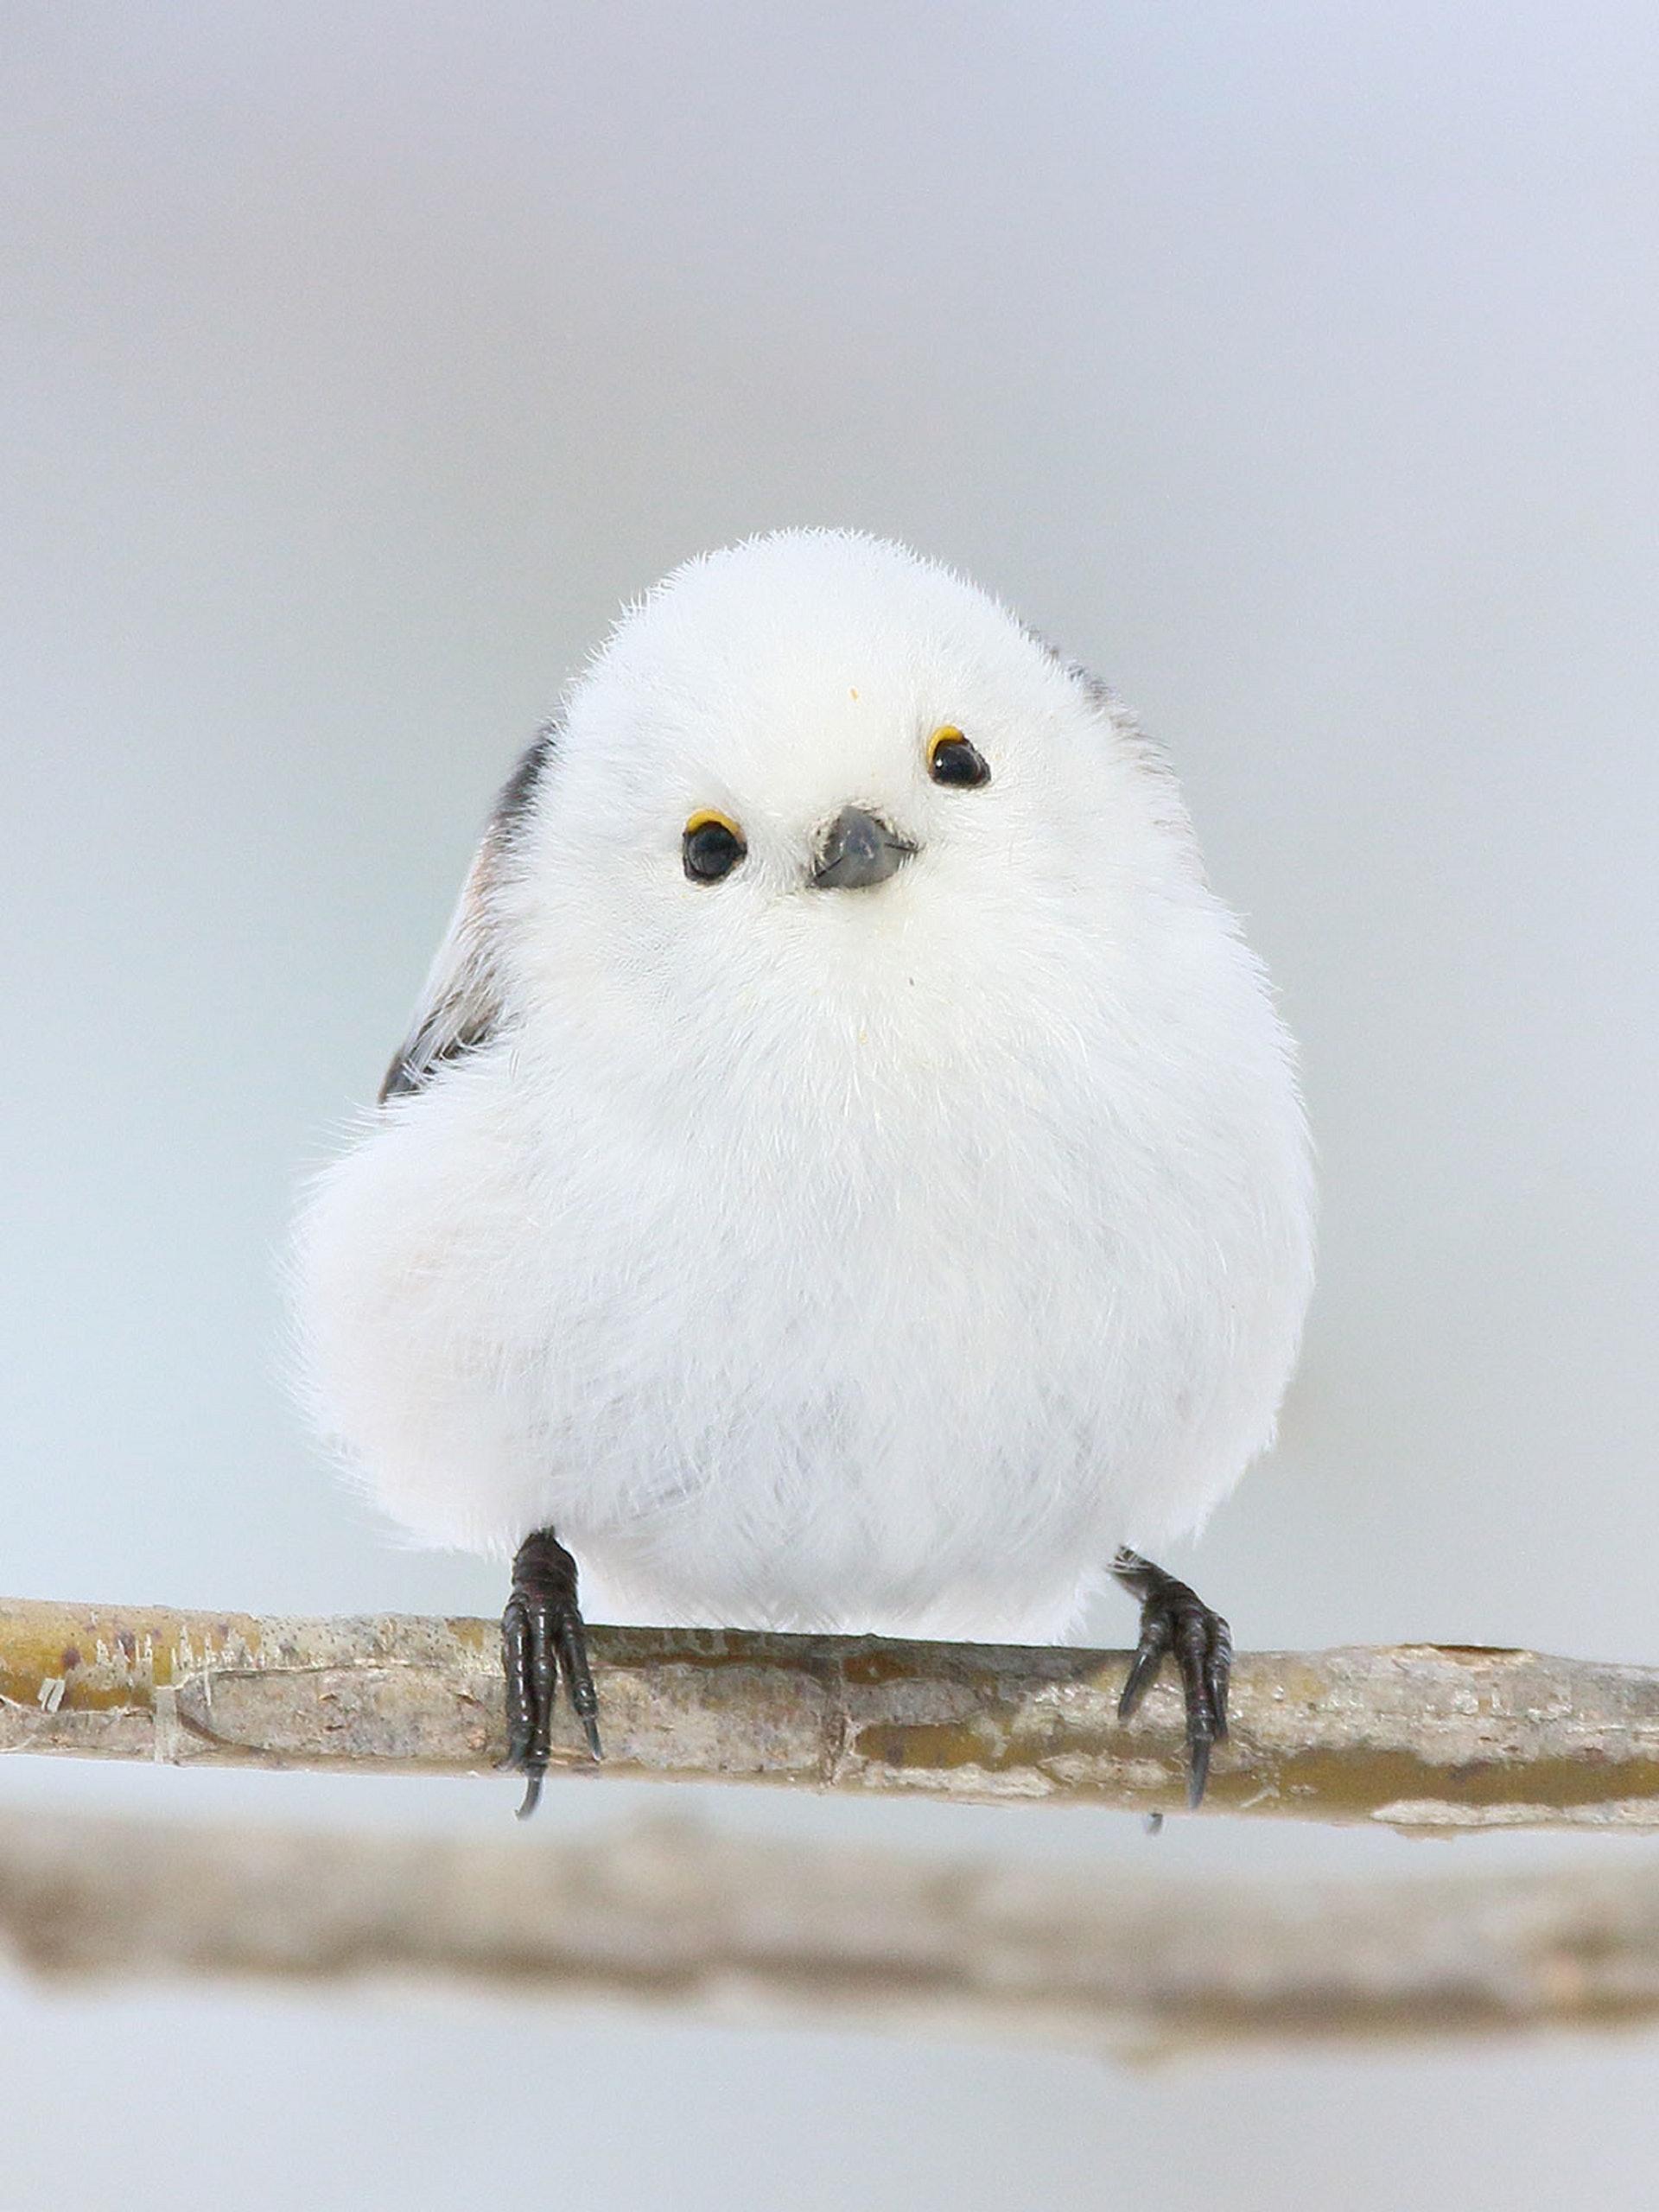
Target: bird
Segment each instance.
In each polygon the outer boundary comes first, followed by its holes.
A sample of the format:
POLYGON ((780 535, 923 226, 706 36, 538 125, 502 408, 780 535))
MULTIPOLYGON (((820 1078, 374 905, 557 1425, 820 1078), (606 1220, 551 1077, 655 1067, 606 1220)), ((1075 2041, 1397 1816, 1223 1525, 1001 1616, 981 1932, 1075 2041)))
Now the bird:
POLYGON ((830 528, 775 531, 690 560, 625 610, 501 790, 405 1037, 346 1149, 310 1181, 298 1214, 290 1268, 303 1395, 335 1458, 415 1540, 511 1563, 502 1637, 508 1751, 529 1813, 541 1793, 563 1692, 595 1759, 602 1750, 585 1615, 756 1629, 1044 1643, 1065 1640, 1095 1594, 1115 1580, 1141 1607, 1122 1719, 1172 1656, 1185 1692, 1189 1803, 1197 1806, 1228 1719, 1229 1624, 1151 1554, 1194 1531, 1272 1440, 1313 1286, 1314 1186, 1294 1052, 1263 967, 1206 876, 1172 766, 1107 685, 959 571, 877 536, 830 528))

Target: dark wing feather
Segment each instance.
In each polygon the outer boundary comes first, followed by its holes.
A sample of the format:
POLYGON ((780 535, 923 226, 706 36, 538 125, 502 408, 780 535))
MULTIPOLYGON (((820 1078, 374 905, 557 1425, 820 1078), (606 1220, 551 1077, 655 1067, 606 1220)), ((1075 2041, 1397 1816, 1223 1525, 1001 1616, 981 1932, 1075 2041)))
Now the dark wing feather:
POLYGON ((550 727, 524 753, 496 802, 448 927, 428 976, 411 1027, 386 1071, 378 1095, 380 1103, 421 1090, 441 1066, 488 1040, 499 1032, 504 1017, 503 984, 496 947, 495 894, 504 873, 512 863, 524 822, 555 746, 557 730, 550 727))
POLYGON ((1190 819, 1170 758, 1162 746, 1147 734, 1112 688, 1088 667, 1061 651, 1041 632, 1026 624, 1027 635, 1077 684, 1135 766, 1154 787, 1154 806, 1162 823, 1185 849, 1187 868, 1196 880, 1204 881, 1203 864, 1195 843, 1190 819))

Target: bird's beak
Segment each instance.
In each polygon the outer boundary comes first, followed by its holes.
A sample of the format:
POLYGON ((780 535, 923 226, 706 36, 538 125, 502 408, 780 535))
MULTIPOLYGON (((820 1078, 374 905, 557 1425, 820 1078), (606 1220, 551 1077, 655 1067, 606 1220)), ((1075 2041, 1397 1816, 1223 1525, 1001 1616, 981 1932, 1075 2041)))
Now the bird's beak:
POLYGON ((848 807, 831 823, 820 847, 811 879, 817 887, 867 887, 885 881, 917 848, 899 836, 880 818, 855 807, 848 807))

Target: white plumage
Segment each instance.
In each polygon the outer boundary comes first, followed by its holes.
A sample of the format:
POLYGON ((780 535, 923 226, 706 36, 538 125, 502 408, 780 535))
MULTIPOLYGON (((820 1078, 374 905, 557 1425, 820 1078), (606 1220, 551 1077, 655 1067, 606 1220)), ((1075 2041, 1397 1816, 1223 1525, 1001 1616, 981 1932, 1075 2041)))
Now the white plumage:
POLYGON ((297 1294, 311 1389, 325 1427, 389 1510, 421 1539, 505 1554, 550 1523, 580 1562, 595 1613, 732 1624, 1045 1640, 1065 1633, 1123 1541, 1150 1548, 1195 1527, 1270 1439, 1311 1284, 1311 1177, 1290 1055, 1261 967, 1210 890, 1170 772, 1102 691, 975 587, 896 546, 835 531, 767 537, 689 563, 627 614, 516 779, 485 842, 387 1102, 311 1195, 298 1232, 297 1294), (879 884, 824 889, 811 880, 828 825, 855 805, 917 849, 879 884), (738 825, 747 853, 721 881, 688 878, 681 834, 702 809, 738 825), (980 789, 931 781, 926 748, 941 725, 965 732, 991 771, 980 789))

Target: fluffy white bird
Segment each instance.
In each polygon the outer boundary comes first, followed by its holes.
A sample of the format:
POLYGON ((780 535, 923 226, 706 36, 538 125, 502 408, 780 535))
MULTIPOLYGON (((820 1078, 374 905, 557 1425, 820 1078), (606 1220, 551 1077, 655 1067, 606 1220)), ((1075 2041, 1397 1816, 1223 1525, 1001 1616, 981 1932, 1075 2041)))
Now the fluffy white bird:
POLYGON ((310 1387, 323 1426, 390 1512, 421 1539, 515 1558, 504 1630, 511 1751, 533 1804, 548 1754, 557 1675, 599 1752, 575 1561, 614 1611, 734 1625, 1041 1641, 1062 1637, 1109 1573, 1143 1602, 1126 1715, 1172 1647, 1185 1681, 1194 1802, 1226 1717, 1227 1624, 1141 1554, 1196 1527, 1270 1440, 1312 1283, 1312 1177, 1291 1053, 1262 968, 1206 882, 1172 772, 1102 688, 976 587, 895 544, 819 530, 769 536, 689 563, 627 613, 504 790, 372 1125, 312 1192, 298 1233, 297 1297, 310 1387))

